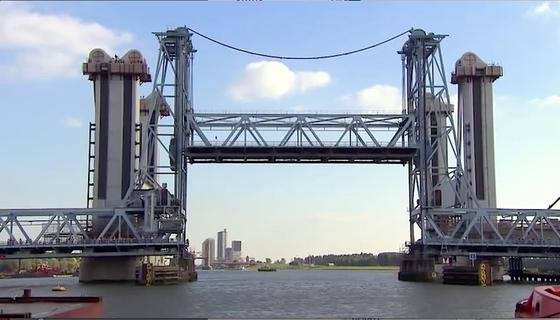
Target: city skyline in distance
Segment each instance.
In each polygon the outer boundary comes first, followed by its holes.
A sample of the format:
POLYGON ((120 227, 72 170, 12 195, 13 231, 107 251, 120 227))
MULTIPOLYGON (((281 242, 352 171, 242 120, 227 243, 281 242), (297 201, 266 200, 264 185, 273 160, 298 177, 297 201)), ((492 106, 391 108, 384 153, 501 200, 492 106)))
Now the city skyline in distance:
POLYGON ((231 240, 230 245, 228 247, 227 227, 222 230, 217 232, 217 241, 211 237, 206 238, 202 243, 200 253, 202 258, 204 258, 203 264, 206 266, 210 266, 214 263, 220 263, 243 262, 249 258, 249 255, 243 256, 242 247, 242 240, 231 240))

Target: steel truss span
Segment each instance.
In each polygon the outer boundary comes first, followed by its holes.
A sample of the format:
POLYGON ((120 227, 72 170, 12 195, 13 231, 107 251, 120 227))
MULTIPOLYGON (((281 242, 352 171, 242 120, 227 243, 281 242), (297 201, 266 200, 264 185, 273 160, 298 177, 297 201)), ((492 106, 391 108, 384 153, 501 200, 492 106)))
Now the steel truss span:
POLYGON ((146 234, 142 232, 142 226, 136 222, 136 217, 144 214, 143 209, 125 208, 103 209, 79 209, 0 209, 0 238, 5 240, 0 240, 0 257, 7 258, 63 257, 137 256, 152 255, 172 255, 178 252, 182 243, 171 236, 181 232, 181 224, 172 219, 160 218, 160 224, 163 228, 156 234, 146 234), (102 218, 108 220, 105 227, 98 236, 91 237, 92 222, 93 218, 102 218))
POLYGON ((410 143, 406 135, 413 123, 413 116, 406 114, 259 114, 237 113, 194 113, 190 119, 190 126, 193 130, 192 138, 186 149, 186 158, 189 163, 289 163, 295 162, 316 163, 405 163, 412 159, 417 150, 415 145, 410 143))
POLYGON ((440 255, 463 255, 468 252, 477 252, 481 255, 492 256, 560 256, 560 210, 528 209, 442 209, 430 208, 424 213, 422 220, 417 218, 416 222, 424 231, 424 238, 417 241, 416 245, 422 243, 427 250, 440 255))

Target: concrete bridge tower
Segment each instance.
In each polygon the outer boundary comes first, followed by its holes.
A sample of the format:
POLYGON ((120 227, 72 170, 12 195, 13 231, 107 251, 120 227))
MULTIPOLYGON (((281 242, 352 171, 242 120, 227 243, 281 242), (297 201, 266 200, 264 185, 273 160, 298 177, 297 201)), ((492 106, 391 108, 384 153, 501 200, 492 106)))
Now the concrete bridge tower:
POLYGON ((463 186, 462 191, 466 193, 467 207, 496 208, 496 197, 494 147, 493 112, 493 82, 504 74, 501 66, 489 65, 484 62, 475 53, 467 52, 456 62, 455 70, 452 74, 451 82, 458 85, 458 107, 462 121, 463 150, 464 172, 468 186, 463 186), (472 190, 472 194, 467 193, 468 189, 472 190))
MULTIPOLYGON (((136 125, 139 121, 139 102, 137 93, 139 82, 149 82, 150 78, 146 61, 138 50, 130 50, 121 58, 109 56, 103 49, 95 49, 91 51, 87 62, 83 64, 83 75, 87 74, 94 85, 95 117, 95 142, 93 191, 92 208, 111 208, 126 207, 125 201, 130 188, 134 185, 137 167, 136 150, 137 134, 136 125)), ((83 258, 80 268, 80 281, 133 280, 137 258, 126 257, 83 258)), ((91 232, 93 236, 99 235, 108 223, 109 218, 97 218, 92 221, 93 226, 91 232)))

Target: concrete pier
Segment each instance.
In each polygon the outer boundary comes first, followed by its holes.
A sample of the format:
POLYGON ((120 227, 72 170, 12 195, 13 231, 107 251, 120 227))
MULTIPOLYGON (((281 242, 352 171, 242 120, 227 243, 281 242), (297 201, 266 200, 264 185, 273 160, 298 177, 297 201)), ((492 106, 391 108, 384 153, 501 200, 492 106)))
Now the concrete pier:
POLYGON ((410 254, 404 256, 401 262, 400 269, 398 275, 398 280, 403 281, 431 282, 436 280, 436 275, 434 267, 435 263, 434 258, 421 256, 421 255, 410 254))
POLYGON ((79 282, 98 282, 121 281, 134 281, 136 268, 140 261, 138 257, 103 257, 101 258, 82 258, 80 265, 79 278, 79 282))
POLYGON ((504 261, 504 258, 490 258, 492 259, 487 259, 490 264, 492 272, 491 274, 492 276, 492 282, 495 283, 500 283, 504 281, 503 279, 505 274, 506 274, 506 269, 504 261))

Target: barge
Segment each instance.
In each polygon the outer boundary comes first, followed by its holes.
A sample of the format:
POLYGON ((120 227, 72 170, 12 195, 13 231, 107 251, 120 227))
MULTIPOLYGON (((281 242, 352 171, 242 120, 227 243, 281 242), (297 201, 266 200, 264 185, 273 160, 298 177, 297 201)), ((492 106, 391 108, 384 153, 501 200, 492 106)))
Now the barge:
POLYGON ((529 297, 520 301, 516 304, 515 313, 515 318, 560 318, 560 286, 540 286, 535 288, 529 297))
POLYGON ((31 289, 24 289, 23 295, 18 297, 0 297, 0 319, 23 318, 101 318, 103 310, 101 297, 85 296, 31 296, 31 289))

